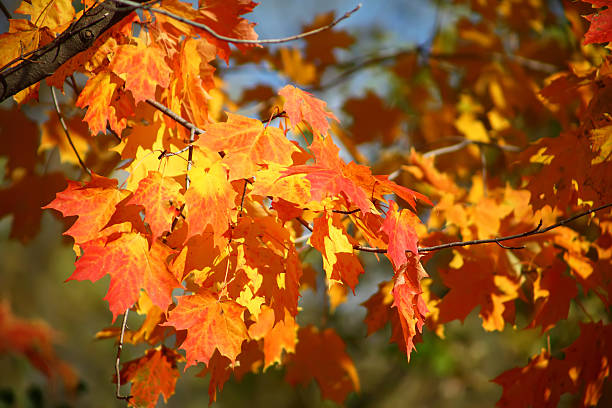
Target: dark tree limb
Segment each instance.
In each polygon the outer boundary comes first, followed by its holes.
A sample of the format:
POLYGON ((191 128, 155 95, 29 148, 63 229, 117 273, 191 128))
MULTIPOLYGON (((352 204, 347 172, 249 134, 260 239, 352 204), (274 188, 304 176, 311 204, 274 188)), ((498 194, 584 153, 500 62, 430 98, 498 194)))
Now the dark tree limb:
MULTIPOLYGON (((88 49, 99 36, 133 12, 134 8, 116 8, 114 0, 106 0, 97 6, 85 12, 80 19, 71 24, 69 28, 48 44, 30 53, 19 58, 21 62, 16 65, 8 67, 0 72, 0 102, 52 75, 60 66, 79 53, 88 49)), ((146 0, 135 0, 140 4, 146 0)))

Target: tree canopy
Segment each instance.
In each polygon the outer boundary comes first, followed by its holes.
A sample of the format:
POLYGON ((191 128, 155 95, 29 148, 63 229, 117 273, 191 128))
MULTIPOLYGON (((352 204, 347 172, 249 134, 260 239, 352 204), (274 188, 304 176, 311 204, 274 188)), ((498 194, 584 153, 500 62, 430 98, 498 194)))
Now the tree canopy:
MULTIPOLYGON (((223 385, 248 374, 281 370, 285 382, 297 387, 316 382, 321 399, 357 406, 375 402, 381 392, 363 381, 358 364, 365 336, 383 336, 397 351, 392 358, 409 362, 435 338, 444 339, 451 324, 477 314, 484 332, 537 332, 531 359, 506 367, 490 380, 499 386, 498 407, 606 405, 612 401, 609 375, 612 358, 612 117, 610 113, 612 16, 611 1, 460 0, 430 3, 436 17, 425 42, 385 47, 386 27, 372 27, 351 31, 341 26, 363 11, 360 5, 347 12, 316 15, 292 37, 261 39, 248 15, 258 5, 250 0, 201 0, 193 4, 175 0, 24 0, 13 13, 2 5, 10 27, 0 37, 0 151, 3 181, 0 187, 0 217, 11 216, 9 238, 26 243, 36 238, 45 212, 63 221, 76 259, 68 281, 109 281, 104 297, 111 326, 98 328, 97 338, 116 341, 116 355, 108 355, 108 374, 115 368, 116 397, 131 406, 151 407, 172 397, 182 372, 194 365, 208 382, 209 401, 224 400, 223 385), (339 309, 363 319, 360 334, 343 329, 339 309), (255 79, 238 92, 230 84, 238 71, 255 79), (139 351, 129 362, 120 355, 127 347, 139 351)), ((61 380, 68 396, 78 388, 78 372, 53 350, 57 337, 51 326, 14 316, 5 290, 0 308, 0 353, 22 355, 48 378, 61 380)), ((300 12, 287 4, 287 14, 300 12)))

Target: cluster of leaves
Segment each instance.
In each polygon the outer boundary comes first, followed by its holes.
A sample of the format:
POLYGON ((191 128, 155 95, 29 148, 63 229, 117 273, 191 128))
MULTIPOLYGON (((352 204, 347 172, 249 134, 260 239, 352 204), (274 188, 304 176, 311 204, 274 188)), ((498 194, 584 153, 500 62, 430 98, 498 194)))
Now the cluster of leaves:
MULTIPOLYGON (((251 23, 242 17, 257 5, 247 0, 200 1, 197 9, 177 0, 161 0, 159 9, 198 24, 194 25, 155 11, 133 12, 47 78, 48 85, 64 90, 85 115, 67 105, 69 144, 56 116, 43 124, 40 146, 35 124, 21 130, 19 143, 5 137, 1 153, 9 157, 5 172, 13 182, 0 193, 14 198, 39 185, 31 206, 4 199, 1 215, 14 214, 12 236, 26 240, 36 234, 41 204, 77 219, 65 233, 73 238, 77 260, 70 280, 96 280, 111 275, 106 298, 114 320, 131 309, 146 316, 140 328, 106 328, 97 336, 150 346, 142 357, 124 364, 117 381, 131 384, 131 406, 154 406, 160 395, 167 401, 179 376, 178 365, 205 364, 202 375, 210 375, 209 395, 212 402, 232 374, 237 378, 281 364, 291 385, 317 381, 323 397, 341 403, 360 383, 343 341, 333 329, 297 324, 299 292, 312 285, 314 269, 305 263, 304 251, 311 246, 320 252, 331 306, 342 303, 364 272, 359 253, 382 253, 391 261, 392 275, 365 304, 368 335, 391 324, 391 338, 409 358, 425 326, 443 338, 445 323, 464 319, 477 308, 485 330, 494 331, 517 325, 517 303, 529 306, 525 328, 539 328, 544 335, 567 317, 571 304, 598 297, 608 312, 612 301, 612 214, 603 210, 576 227, 562 226, 540 233, 539 226, 612 202, 612 145, 609 98, 612 79, 607 50, 587 43, 608 41, 612 35, 607 9, 587 17, 592 26, 585 36, 583 14, 593 13, 591 6, 566 2, 561 16, 539 2, 501 1, 456 1, 469 12, 454 25, 435 32, 431 44, 341 65, 334 51, 357 43, 349 33, 332 29, 305 39, 306 48, 255 48, 257 36, 251 23), (262 120, 222 111, 235 105, 225 95, 215 59, 237 64, 258 63, 309 89, 326 89, 320 78, 337 74, 333 86, 372 64, 382 65, 394 86, 386 100, 373 91, 345 101, 343 109, 353 122, 343 131, 323 101, 289 84, 277 92, 262 85, 245 92, 237 105, 263 100, 262 120), (74 151, 87 155, 82 164, 93 171, 89 181, 69 181, 64 189, 61 174, 42 171, 48 149, 58 145, 62 160, 77 166, 74 151), (442 264, 431 256, 438 245, 518 234, 530 230, 539 232, 499 245, 455 246, 442 264), (228 42, 202 28, 203 24, 222 36, 248 41, 235 43, 240 53, 232 54, 228 42), (386 147, 385 153, 369 162, 364 153, 371 144, 386 147), (329 132, 334 132, 354 161, 345 163, 329 132), (125 174, 121 183, 108 177, 119 163, 125 174), (553 121, 561 130, 542 138, 553 121), (74 74, 87 76, 83 90, 74 74), (559 30, 559 19, 571 22, 559 30), (412 149, 406 149, 406 129, 412 149)), ((493 381, 505 387, 500 406, 554 406, 564 393, 577 394, 583 407, 599 402, 612 359, 612 331, 609 323, 590 321, 580 325, 580 337, 558 355, 546 348, 524 367, 507 371, 493 381)), ((0 36, 0 65, 4 65, 64 34, 74 20, 95 9, 90 1, 77 13, 69 1, 31 0, 16 10, 30 19, 11 20, 9 32, 0 36)), ((35 103, 41 85, 35 84, 14 96, 20 107, 35 103)), ((334 15, 318 16, 310 28, 331 23, 334 15)), ((7 124, 22 114, 16 107, 4 114, 7 124)), ((608 5, 606 1, 591 1, 596 8, 608 5)))

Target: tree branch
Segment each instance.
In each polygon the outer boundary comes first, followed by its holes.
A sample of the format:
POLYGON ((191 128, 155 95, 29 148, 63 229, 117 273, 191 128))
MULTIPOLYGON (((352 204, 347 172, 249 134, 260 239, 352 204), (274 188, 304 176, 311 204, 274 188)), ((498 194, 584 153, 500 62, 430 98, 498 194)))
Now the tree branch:
MULTIPOLYGON (((60 66, 79 53, 88 49, 98 37, 131 13, 135 9, 131 7, 120 10, 116 8, 113 0, 106 0, 97 6, 86 11, 79 20, 71 24, 69 28, 48 44, 18 58, 0 71, 0 102, 53 74, 60 66), (18 60, 22 61, 16 65, 9 66, 18 60)), ((139 3, 145 0, 135 0, 139 3)))
MULTIPOLYGON (((499 244, 502 242, 535 235, 542 234, 556 228, 564 225, 574 220, 601 210, 612 207, 612 202, 575 215, 571 217, 562 220, 545 228, 542 228, 542 220, 536 228, 525 232, 513 235, 488 239, 465 241, 460 241, 428 247, 422 247, 418 248, 418 252, 421 253, 431 252, 444 249, 463 246, 484 244, 489 243, 495 243, 503 248, 510 249, 522 249, 522 247, 509 247, 499 244)), ((353 248, 358 251, 377 253, 387 253, 387 249, 363 246, 359 245, 354 245, 353 248)), ((303 220, 298 219, 301 223, 303 220)))
POLYGON ((6 16, 7 20, 13 19, 12 18, 12 16, 10 12, 6 6, 5 6, 1 0, 0 1, 0 9, 5 16, 6 16))
POLYGON ((139 8, 164 15, 176 20, 195 27, 202 29, 214 37, 222 41, 238 44, 273 44, 289 42, 317 34, 326 30, 330 29, 342 21, 348 18, 354 13, 362 7, 361 2, 353 9, 347 12, 342 16, 329 24, 307 32, 287 37, 272 39, 266 39, 252 40, 227 37, 219 34, 207 25, 188 19, 163 9, 155 8, 150 5, 143 5, 131 0, 113 0, 117 3, 139 8))
POLYGON ((194 124, 190 122, 185 119, 162 104, 154 100, 150 99, 147 99, 144 101, 160 111, 180 124, 186 128, 193 131, 197 134, 202 134, 206 132, 202 129, 201 129, 194 124))

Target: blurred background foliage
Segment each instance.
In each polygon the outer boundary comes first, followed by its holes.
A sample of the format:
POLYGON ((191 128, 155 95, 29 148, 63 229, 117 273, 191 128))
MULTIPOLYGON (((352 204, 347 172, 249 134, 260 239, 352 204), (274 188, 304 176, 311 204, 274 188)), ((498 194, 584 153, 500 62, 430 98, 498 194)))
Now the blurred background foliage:
MULTIPOLYGON (((447 1, 365 0, 362 10, 331 31, 309 39, 233 55, 229 67, 218 61, 217 67, 225 95, 219 95, 218 117, 222 109, 265 119, 280 105, 275 92, 286 83, 297 84, 326 101, 343 125, 335 132, 346 159, 370 163, 376 174, 392 174, 410 162, 410 148, 425 152, 445 146, 456 132, 455 121, 460 112, 482 116, 488 112, 486 128, 509 144, 523 145, 528 140, 559 134, 560 120, 551 116, 525 87, 542 85, 550 74, 563 69, 578 53, 598 58, 595 48, 582 49, 579 41, 586 25, 579 15, 588 13, 589 6, 578 2, 551 0, 498 0, 447 1)), ((500 398, 502 388, 489 381, 514 366, 521 366, 544 346, 559 351, 578 336, 578 322, 585 319, 584 313, 572 305, 568 318, 542 338, 538 329, 525 330, 530 309, 518 302, 516 327, 490 333, 484 331, 475 309, 463 323, 454 321, 444 326, 444 340, 427 329, 409 365, 395 344, 389 344, 390 328, 366 337, 364 302, 376 291, 378 283, 391 277, 387 261, 366 253, 361 257, 367 272, 352 295, 332 312, 321 272, 316 287, 303 292, 299 323, 334 327, 345 341, 359 373, 362 392, 349 396, 347 407, 491 407, 500 398)), ((62 283, 74 270, 74 253, 69 239, 59 239, 66 225, 45 210, 37 233, 15 234, 12 214, 0 219, 0 296, 18 317, 44 320, 53 330, 56 355, 74 367, 77 385, 69 393, 57 378, 49 380, 22 355, 0 352, 0 406, 49 407, 106 407, 123 405, 114 396, 113 378, 116 348, 112 341, 95 341, 96 331, 110 324, 111 317, 103 298, 109 278, 95 284, 87 282, 62 283)), ((284 382, 282 370, 272 368, 259 375, 247 374, 240 382, 230 380, 215 407, 334 406, 330 401, 321 401, 317 385, 293 388, 284 382)), ((260 38, 281 37, 324 24, 355 6, 353 1, 320 0, 304 2, 264 0, 247 19, 256 22, 260 38)), ((504 172, 509 164, 507 155, 498 149, 488 148, 460 156, 448 154, 435 161, 438 168, 456 175, 458 183, 469 188, 473 176, 482 172, 481 154, 485 156, 488 178, 504 172)), ((207 405, 207 383, 196 376, 199 369, 192 366, 180 380, 168 405, 187 408, 207 405)), ((60 170, 77 179, 80 171, 74 162, 64 161, 57 147, 50 146, 40 153, 47 173, 60 170)), ((438 267, 448 265, 453 253, 443 250, 429 260, 425 268, 436 281, 438 267)), ((21 205, 30 199, 12 192, 3 194, 0 215, 9 214, 7 201, 21 205)), ((598 318, 606 313, 596 299, 586 298, 583 306, 598 318)), ((48 116, 42 108, 24 110, 33 121, 43 122, 48 116)), ((126 362, 142 353, 142 348, 127 346, 121 359, 126 362)), ((417 189, 409 172, 398 174, 402 184, 417 189)), ((50 108, 49 94, 43 87, 40 100, 50 108)), ((107 152, 106 168, 118 161, 107 152)), ((128 324, 137 327, 139 316, 132 314, 128 324)), ((9 118, 4 118, 0 125, 6 133, 9 118)), ((18 3, 2 0, 13 11, 18 3)), ((561 405, 571 405, 572 397, 565 397, 561 405)), ((3 189, 11 183, 2 173, 3 189)), ((0 171, 5 171, 7 156, 0 163, 0 171)), ((48 203, 37 196, 39 206, 48 203)))

